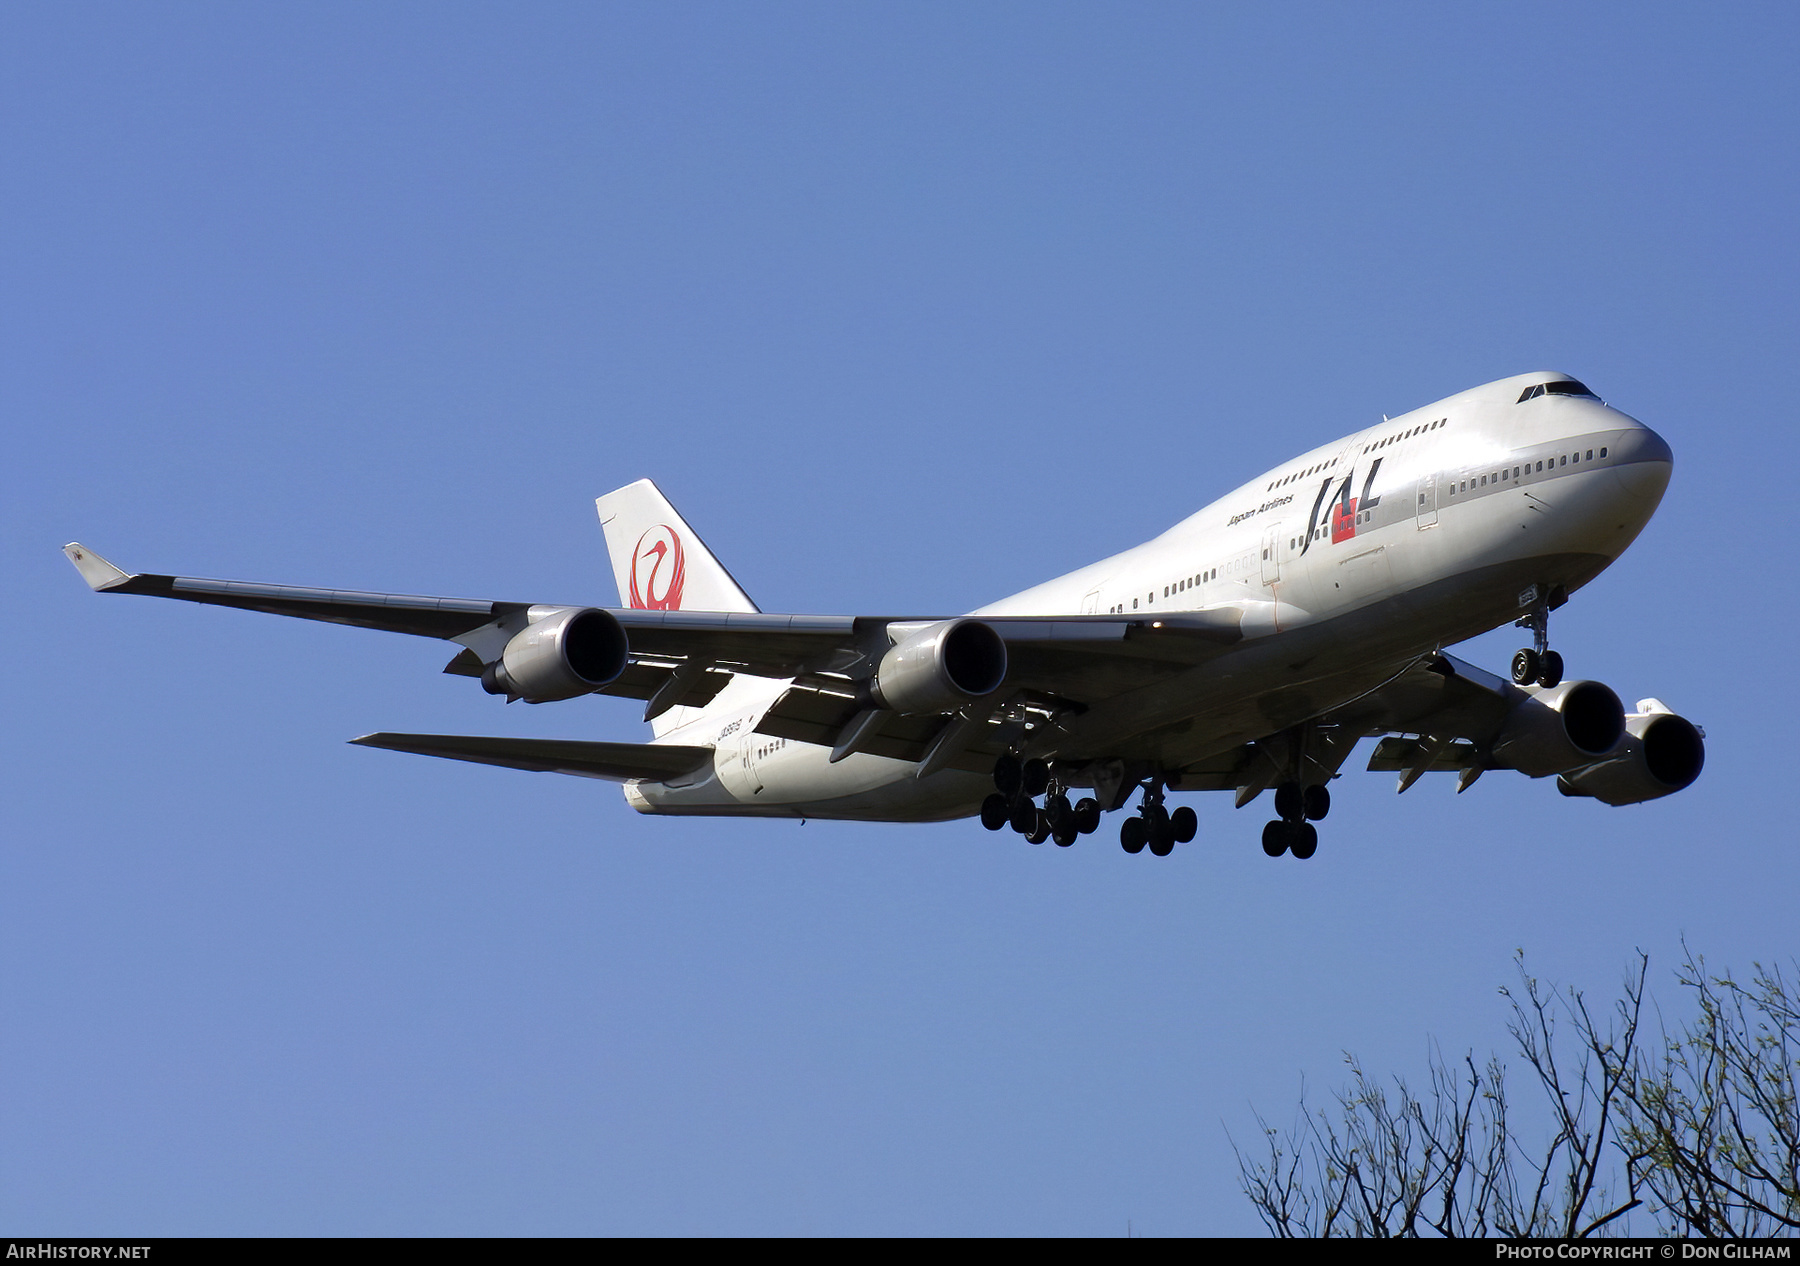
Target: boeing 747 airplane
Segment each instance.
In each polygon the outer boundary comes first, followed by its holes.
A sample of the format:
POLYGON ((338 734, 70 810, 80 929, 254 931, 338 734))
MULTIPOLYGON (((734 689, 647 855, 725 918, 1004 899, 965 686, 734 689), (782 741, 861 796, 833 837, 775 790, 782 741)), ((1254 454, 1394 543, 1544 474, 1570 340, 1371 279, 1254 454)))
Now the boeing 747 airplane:
POLYGON ((984 826, 1066 846, 1136 800, 1118 832, 1126 852, 1166 855, 1197 832, 1193 808, 1167 806, 1168 792, 1230 791, 1241 808, 1272 787, 1275 816, 1261 832, 1266 854, 1312 857, 1331 783, 1361 739, 1377 739, 1367 768, 1395 773, 1402 792, 1431 770, 1455 773, 1459 792, 1489 769, 1511 769, 1611 805, 1637 804, 1686 788, 1704 765, 1703 731, 1652 697, 1628 712, 1604 683, 1569 679, 1549 639, 1549 615, 1619 556, 1651 518, 1671 477, 1672 451, 1656 433, 1563 374, 1531 373, 1474 388, 1298 456, 1235 490, 1148 542, 962 616, 829 616, 762 613, 648 479, 597 499, 620 599, 613 608, 406 596, 123 572, 78 543, 64 549, 93 590, 167 597, 444 639, 462 647, 446 668, 509 700, 548 703, 597 693, 643 700, 652 743, 377 733, 351 740, 365 746, 617 781, 639 813, 923 822, 978 815, 984 826), (1510 622, 1531 632, 1504 679, 1445 653, 1444 647, 1510 622))

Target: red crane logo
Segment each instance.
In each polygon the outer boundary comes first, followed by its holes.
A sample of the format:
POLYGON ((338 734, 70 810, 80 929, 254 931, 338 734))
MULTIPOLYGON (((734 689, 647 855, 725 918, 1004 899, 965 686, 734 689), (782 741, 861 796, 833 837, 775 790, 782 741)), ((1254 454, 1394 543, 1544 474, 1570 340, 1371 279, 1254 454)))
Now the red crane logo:
POLYGON ((666 525, 658 525, 647 530, 636 544, 631 565, 629 592, 630 606, 634 609, 661 610, 680 610, 685 580, 685 556, 680 537, 666 525))

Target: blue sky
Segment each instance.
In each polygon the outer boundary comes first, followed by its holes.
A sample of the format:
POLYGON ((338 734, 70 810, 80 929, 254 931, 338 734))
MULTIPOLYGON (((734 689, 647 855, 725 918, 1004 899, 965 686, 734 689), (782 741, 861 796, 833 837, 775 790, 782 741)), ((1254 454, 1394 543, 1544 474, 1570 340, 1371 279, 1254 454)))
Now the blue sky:
MULTIPOLYGON (((1342 1080, 1341 1051, 1416 1076, 1430 1050, 1499 1047, 1514 948, 1545 975, 1607 995, 1641 946, 1666 996, 1681 936, 1721 965, 1793 956, 1800 871, 1785 763, 1796 700, 1792 489, 1798 20, 1791 6, 263 5, 13 5, 0 22, 0 414, 8 441, 0 545, 8 598, 0 939, 0 1226, 39 1234, 1142 1233, 1254 1232, 1227 1140, 1342 1080), (1261 856, 1262 810, 1199 797, 1200 840, 1160 862, 1094 837, 1059 851, 976 827, 661 821, 633 815, 610 786, 356 749, 343 740, 376 729, 637 739, 628 701, 506 707, 439 669, 452 649, 416 639, 87 592, 57 549, 78 538, 130 569, 527 601, 614 602, 592 497, 653 476, 766 610, 958 612, 1136 543, 1293 452, 1486 380, 1546 367, 1573 373, 1672 442, 1677 470, 1662 509, 1632 550, 1552 622, 1571 671, 1683 710, 1710 735, 1704 778, 1675 799, 1616 811, 1497 773, 1460 798, 1436 775, 1403 796, 1352 761, 1312 862, 1261 856)), ((1520 639, 1508 629, 1461 651, 1497 670, 1520 639)))

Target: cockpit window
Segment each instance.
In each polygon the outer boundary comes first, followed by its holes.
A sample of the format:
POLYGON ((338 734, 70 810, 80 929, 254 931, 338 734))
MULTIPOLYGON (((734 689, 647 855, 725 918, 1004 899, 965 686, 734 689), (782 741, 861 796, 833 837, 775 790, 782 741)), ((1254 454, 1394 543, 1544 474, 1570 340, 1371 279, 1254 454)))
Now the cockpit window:
POLYGON ((1544 391, 1548 394, 1556 394, 1597 398, 1593 392, 1577 380, 1561 380, 1545 384, 1544 391))
POLYGON ((1580 381, 1564 379, 1532 386, 1525 389, 1519 398, 1519 403, 1547 394, 1599 398, 1580 381))

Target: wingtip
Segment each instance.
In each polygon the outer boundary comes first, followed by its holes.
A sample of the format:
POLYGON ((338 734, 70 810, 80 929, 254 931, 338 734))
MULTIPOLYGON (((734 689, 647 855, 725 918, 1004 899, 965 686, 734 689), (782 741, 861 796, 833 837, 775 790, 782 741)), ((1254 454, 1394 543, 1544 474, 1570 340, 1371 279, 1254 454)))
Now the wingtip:
POLYGON ((130 574, 123 571, 107 560, 78 542, 70 542, 63 547, 63 551, 93 591, 97 592, 113 588, 130 579, 130 574))

